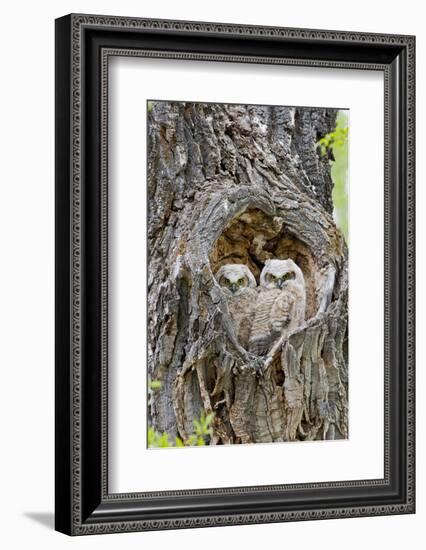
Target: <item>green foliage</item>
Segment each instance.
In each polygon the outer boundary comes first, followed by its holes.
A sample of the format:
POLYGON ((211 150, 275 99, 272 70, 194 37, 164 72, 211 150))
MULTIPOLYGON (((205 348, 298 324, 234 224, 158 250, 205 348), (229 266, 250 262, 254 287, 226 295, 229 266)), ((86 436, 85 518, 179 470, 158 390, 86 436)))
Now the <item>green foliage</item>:
POLYGON ((151 427, 149 427, 148 432, 148 447, 169 447, 173 445, 170 442, 168 434, 166 432, 162 433, 156 431, 151 427))
POLYGON ((328 155, 331 150, 334 160, 331 160, 331 174, 334 185, 333 192, 334 217, 346 240, 348 243, 348 188, 347 184, 348 170, 348 136, 349 132, 347 111, 338 111, 337 122, 335 131, 323 136, 317 143, 323 156, 328 155))
POLYGON ((212 435, 212 431, 211 424, 215 415, 212 413, 205 415, 204 411, 203 411, 199 420, 194 420, 193 424, 195 429, 195 434, 191 435, 189 439, 189 445, 194 445, 201 446, 205 444, 207 438, 212 435))
POLYGON ((148 385, 149 389, 152 390, 156 390, 161 389, 162 385, 162 382, 159 380, 149 380, 148 385))
POLYGON ((326 155, 329 149, 333 149, 333 153, 337 149, 344 147, 346 147, 348 135, 348 127, 339 127, 339 118, 335 131, 325 135, 324 137, 319 140, 317 144, 319 145, 322 156, 326 155))
POLYGON ((211 425, 214 418, 213 412, 205 416, 204 410, 198 420, 194 420, 194 433, 190 435, 186 443, 183 442, 181 438, 177 436, 172 440, 167 432, 160 433, 150 426, 148 429, 148 447, 153 448, 196 446, 204 446, 208 442, 208 438, 212 435, 212 429, 211 425))
POLYGON ((214 414, 212 413, 205 415, 204 411, 203 411, 199 420, 194 420, 195 433, 200 436, 204 436, 212 434, 211 424, 214 418, 214 414))

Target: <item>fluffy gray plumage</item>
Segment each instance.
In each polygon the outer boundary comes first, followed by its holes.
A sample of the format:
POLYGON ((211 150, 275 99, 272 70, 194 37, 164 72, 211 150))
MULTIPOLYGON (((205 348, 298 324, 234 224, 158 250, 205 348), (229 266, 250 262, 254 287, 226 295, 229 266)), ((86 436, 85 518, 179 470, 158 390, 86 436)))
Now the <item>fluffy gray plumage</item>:
POLYGON ((233 323, 236 336, 242 346, 248 348, 249 338, 257 296, 256 288, 257 284, 256 280, 247 266, 242 264, 228 264, 221 267, 215 275, 217 281, 222 288, 227 299, 228 309, 233 323))
POLYGON ((253 322, 249 339, 249 351, 260 356, 266 355, 278 338, 289 334, 304 323, 306 298, 304 277, 302 272, 292 259, 282 260, 267 260, 261 273, 259 294, 257 299, 253 322))

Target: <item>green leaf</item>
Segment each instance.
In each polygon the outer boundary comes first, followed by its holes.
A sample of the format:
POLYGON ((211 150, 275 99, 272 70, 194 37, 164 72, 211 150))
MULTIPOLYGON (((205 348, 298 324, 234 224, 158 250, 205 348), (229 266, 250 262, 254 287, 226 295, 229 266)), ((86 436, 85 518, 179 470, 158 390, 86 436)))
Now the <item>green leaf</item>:
POLYGON ((189 446, 193 446, 196 445, 197 439, 198 438, 194 435, 190 435, 192 436, 189 436, 188 440, 188 444, 189 446))
POLYGON ((347 111, 341 110, 338 113, 336 127, 335 131, 328 134, 319 139, 317 143, 321 156, 326 156, 331 149, 335 161, 331 161, 331 175, 333 182, 333 195, 334 215, 336 223, 342 232, 348 243, 348 190, 347 185, 348 163, 348 139, 349 133, 347 111))
POLYGON ((156 438, 156 434, 155 430, 151 427, 149 427, 148 430, 148 447, 152 447, 156 446, 155 444, 156 438))
POLYGON ((160 437, 158 441, 158 447, 162 447, 163 448, 172 446, 170 443, 168 435, 165 431, 160 437))
MULTIPOLYGON (((148 427, 148 447, 153 448, 159 448, 193 446, 202 446, 208 443, 207 437, 212 435, 212 429, 211 425, 214 418, 214 413, 210 413, 206 415, 203 410, 199 419, 194 419, 193 424, 195 433, 191 434, 185 443, 183 441, 178 435, 172 440, 167 432, 159 433, 152 427, 148 427)), ((152 381, 151 383, 160 381, 152 381)))

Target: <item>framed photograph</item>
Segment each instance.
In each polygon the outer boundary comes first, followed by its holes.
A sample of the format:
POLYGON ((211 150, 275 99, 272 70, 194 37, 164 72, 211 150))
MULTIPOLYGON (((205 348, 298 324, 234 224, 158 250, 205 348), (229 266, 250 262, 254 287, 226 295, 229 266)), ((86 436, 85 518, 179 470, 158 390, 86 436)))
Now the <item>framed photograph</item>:
POLYGON ((71 14, 56 22, 56 530, 73 535, 414 513, 414 228, 415 38, 407 36, 71 14))

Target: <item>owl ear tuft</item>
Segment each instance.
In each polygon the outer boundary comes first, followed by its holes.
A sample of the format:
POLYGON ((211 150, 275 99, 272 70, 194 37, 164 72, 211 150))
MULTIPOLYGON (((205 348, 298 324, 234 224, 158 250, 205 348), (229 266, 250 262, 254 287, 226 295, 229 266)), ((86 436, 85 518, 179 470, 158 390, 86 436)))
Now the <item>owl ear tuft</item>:
POLYGON ((215 278, 218 284, 220 285, 220 280, 224 272, 224 267, 226 266, 222 266, 215 274, 215 278))
POLYGON ((247 276, 249 283, 249 288, 256 288, 257 286, 257 282, 254 276, 250 270, 247 266, 244 266, 245 269, 244 270, 247 276))

